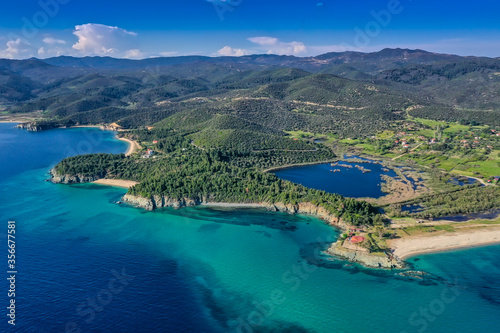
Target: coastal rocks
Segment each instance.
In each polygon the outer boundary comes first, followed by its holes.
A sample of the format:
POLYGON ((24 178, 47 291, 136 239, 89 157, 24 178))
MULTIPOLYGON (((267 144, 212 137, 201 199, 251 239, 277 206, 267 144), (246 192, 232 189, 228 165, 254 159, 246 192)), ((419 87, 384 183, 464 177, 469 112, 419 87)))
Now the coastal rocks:
MULTIPOLYGON (((128 194, 123 197, 123 201, 135 206, 151 211, 158 209, 170 207, 173 208, 190 207, 213 203, 206 198, 190 198, 186 197, 179 199, 174 199, 158 195, 154 195, 150 197, 144 197, 128 194)), ((322 207, 317 206, 311 203, 300 203, 295 205, 278 202, 273 204, 267 203, 257 203, 262 207, 275 212, 282 212, 292 214, 300 214, 316 216, 328 222, 329 224, 334 225, 340 228, 347 228, 348 226, 342 219, 335 216, 322 207)))
POLYGON ((134 206, 150 211, 157 209, 171 207, 173 208, 190 207, 202 204, 204 200, 200 200, 189 198, 173 199, 157 195, 152 196, 148 198, 127 194, 123 197, 123 201, 128 203, 134 206))
POLYGON ((123 202, 125 202, 138 207, 142 208, 146 210, 151 211, 155 209, 155 201, 153 201, 153 198, 145 198, 143 197, 126 194, 123 198, 123 202))
POLYGON ((56 170, 55 168, 50 171, 51 177, 50 181, 54 183, 63 184, 67 184, 88 183, 93 182, 102 178, 104 178, 104 175, 99 175, 89 176, 78 174, 74 175, 66 174, 59 174, 56 170))
POLYGON ((405 267, 405 263, 402 261, 394 259, 390 259, 386 256, 382 256, 366 253, 359 251, 355 251, 347 249, 341 246, 340 241, 332 245, 327 251, 328 254, 336 256, 347 260, 352 262, 356 262, 366 267, 375 268, 380 268, 393 269, 391 268, 401 269, 405 267))
POLYGON ((299 203, 296 205, 280 203, 268 204, 265 203, 262 205, 272 211, 279 212, 283 212, 292 214, 296 214, 311 215, 322 219, 326 221, 330 224, 340 228, 347 228, 348 226, 342 219, 333 215, 323 207, 317 206, 309 202, 299 203))
POLYGON ((21 123, 16 126, 17 128, 24 129, 28 131, 36 132, 50 129, 59 127, 59 124, 47 122, 27 122, 25 123, 21 123))
POLYGON ((298 205, 285 204, 280 202, 280 203, 269 204, 265 205, 265 207, 272 211, 279 212, 283 212, 295 214, 299 212, 299 208, 300 209, 298 205))

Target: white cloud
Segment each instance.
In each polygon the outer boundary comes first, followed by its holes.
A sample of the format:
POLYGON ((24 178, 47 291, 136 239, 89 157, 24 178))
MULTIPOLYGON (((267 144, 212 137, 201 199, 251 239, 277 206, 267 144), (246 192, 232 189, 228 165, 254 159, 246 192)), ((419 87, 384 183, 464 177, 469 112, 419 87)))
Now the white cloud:
POLYGON ((29 58, 34 56, 35 50, 29 43, 25 42, 20 39, 15 40, 11 40, 6 43, 7 49, 3 50, 0 50, 0 58, 15 59, 20 59, 29 58))
POLYGON ((238 57, 242 56, 247 55, 250 53, 248 50, 242 49, 233 49, 233 48, 229 46, 226 46, 219 50, 218 49, 217 55, 224 56, 234 56, 238 57))
POLYGON ((39 48, 37 53, 40 58, 43 58, 56 57, 69 54, 68 50, 60 47, 56 47, 48 48, 48 49, 43 46, 39 48))
POLYGON ((136 50, 136 38, 137 34, 118 27, 106 26, 107 25, 87 23, 89 24, 77 25, 73 34, 78 37, 78 42, 72 46, 74 49, 85 55, 101 55, 116 56, 125 51, 123 50, 136 50))
POLYGON ((281 42, 278 38, 270 37, 264 37, 254 37, 247 39, 251 42, 258 45, 263 49, 269 54, 288 55, 299 55, 308 51, 304 43, 295 41, 287 43, 285 42, 281 42))
POLYGON ((43 42, 49 45, 64 44, 66 44, 66 41, 53 38, 54 37, 47 37, 43 39, 43 42))
POLYGON ((132 50, 127 50, 125 53, 125 58, 132 59, 141 59, 145 57, 145 55, 141 50, 137 49, 130 49, 132 50))

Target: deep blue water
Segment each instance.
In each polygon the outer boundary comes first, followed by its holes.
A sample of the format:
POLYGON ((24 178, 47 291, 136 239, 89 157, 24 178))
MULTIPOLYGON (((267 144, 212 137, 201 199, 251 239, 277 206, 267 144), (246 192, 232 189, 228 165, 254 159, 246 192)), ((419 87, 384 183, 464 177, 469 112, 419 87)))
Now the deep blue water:
MULTIPOLYGON (((49 169, 63 157, 76 153, 99 152, 123 152, 126 146, 113 138, 113 133, 90 129, 55 130, 39 133, 30 133, 13 129, 11 124, 0 124, 0 226, 0 251, 5 251, 6 220, 15 220, 17 225, 17 325, 14 330, 8 326, 4 314, 0 324, 0 332, 260 332, 357 332, 408 332, 499 332, 500 325, 500 246, 495 246, 422 256, 411 259, 416 269, 423 269, 437 277, 429 283, 410 282, 395 278, 392 272, 354 268, 342 269, 342 265, 312 254, 338 235, 335 230, 314 218, 251 210, 197 208, 148 212, 115 203, 126 191, 112 187, 95 185, 56 185, 45 181, 49 169), (102 139, 89 143, 91 135, 102 139)), ((5 271, 2 275, 2 309, 7 305, 5 271)))
POLYGON ((337 193, 347 197, 361 198, 362 197, 369 197, 378 198, 385 195, 381 188, 381 175, 384 174, 393 177, 397 176, 395 172, 391 170, 387 171, 382 170, 384 167, 376 163, 356 163, 341 161, 338 166, 333 166, 329 163, 323 164, 301 166, 286 168, 273 172, 280 178, 301 184, 308 187, 332 193, 337 193), (357 165, 361 166, 372 171, 363 173, 360 169, 353 167, 357 165), (352 168, 346 168, 345 165, 352 166, 352 168), (341 172, 331 172, 336 169, 341 172))

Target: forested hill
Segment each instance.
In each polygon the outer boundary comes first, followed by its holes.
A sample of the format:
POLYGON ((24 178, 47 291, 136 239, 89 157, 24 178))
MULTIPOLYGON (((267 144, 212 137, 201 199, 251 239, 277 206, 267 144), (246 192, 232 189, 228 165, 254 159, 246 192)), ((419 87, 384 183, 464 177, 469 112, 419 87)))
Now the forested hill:
POLYGON ((330 141, 346 139, 369 140, 383 131, 398 133, 403 128, 414 131, 423 127, 421 118, 451 121, 467 125, 488 124, 489 136, 500 123, 500 59, 465 57, 437 54, 418 50, 387 49, 374 53, 344 52, 305 58, 289 56, 261 55, 210 58, 201 56, 133 60, 93 57, 81 58, 61 57, 42 60, 34 59, 20 61, 0 60, 0 113, 34 114, 43 119, 46 126, 82 124, 114 124, 130 130, 126 135, 141 142, 144 147, 156 151, 152 158, 95 155, 71 158, 57 165, 57 172, 141 181, 129 193, 143 197, 164 196, 169 198, 233 202, 258 202, 294 204, 308 202, 354 224, 372 223, 377 215, 372 207, 366 203, 310 189, 280 180, 263 170, 293 164, 331 161, 336 157, 331 147, 313 139, 320 137, 330 141))
POLYGON ((373 135, 375 131, 388 128, 411 117, 417 117, 460 122, 498 125, 498 106, 500 102, 500 59, 446 55, 417 50, 387 49, 374 53, 345 52, 302 58, 290 56, 258 55, 239 57, 208 57, 196 56, 132 60, 104 57, 32 59, 24 60, 0 60, 0 112, 28 113, 35 112, 46 118, 64 123, 94 124, 115 122, 125 128, 135 128, 146 125, 150 126, 177 114, 188 114, 196 118, 195 124, 221 114, 235 117, 242 121, 252 121, 258 126, 285 131, 300 130, 333 134, 342 137, 360 137, 373 135))

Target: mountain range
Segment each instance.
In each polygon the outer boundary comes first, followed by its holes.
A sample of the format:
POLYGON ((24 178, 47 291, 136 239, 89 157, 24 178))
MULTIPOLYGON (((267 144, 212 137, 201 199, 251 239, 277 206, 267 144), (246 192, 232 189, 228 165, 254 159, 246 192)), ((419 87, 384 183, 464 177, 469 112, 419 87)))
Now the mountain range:
POLYGON ((499 125, 500 85, 500 58, 468 57, 427 52, 422 50, 386 49, 373 53, 349 52, 329 53, 313 57, 302 57, 271 55, 256 55, 237 57, 214 57, 192 56, 134 60, 99 57, 78 58, 65 56, 45 59, 9 60, 0 58, 0 112, 41 112, 46 118, 58 121, 85 124, 116 122, 126 128, 159 124, 177 126, 200 124, 205 122, 221 124, 213 119, 225 116, 225 127, 228 123, 248 124, 265 132, 300 130, 318 133, 330 133, 340 136, 366 136, 414 117, 482 124, 499 125))

